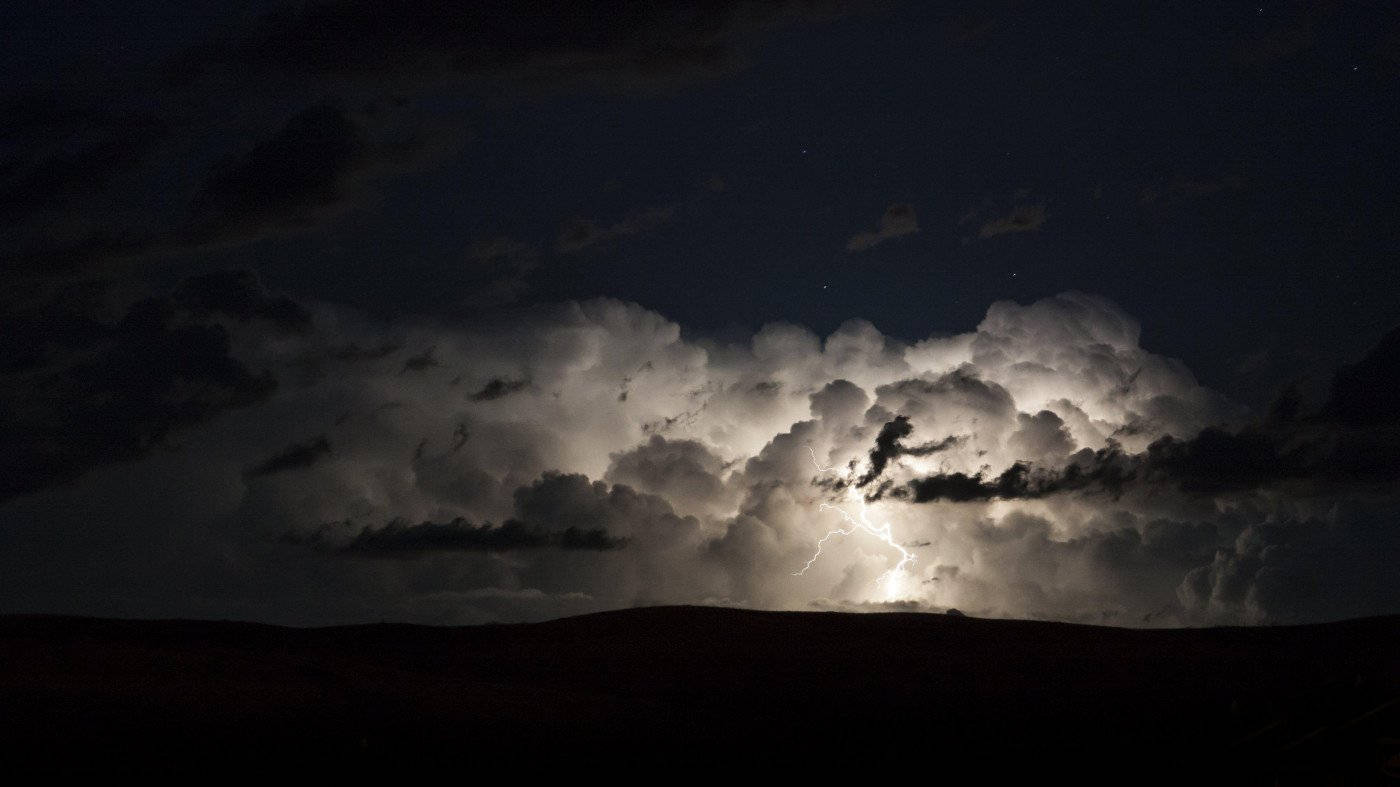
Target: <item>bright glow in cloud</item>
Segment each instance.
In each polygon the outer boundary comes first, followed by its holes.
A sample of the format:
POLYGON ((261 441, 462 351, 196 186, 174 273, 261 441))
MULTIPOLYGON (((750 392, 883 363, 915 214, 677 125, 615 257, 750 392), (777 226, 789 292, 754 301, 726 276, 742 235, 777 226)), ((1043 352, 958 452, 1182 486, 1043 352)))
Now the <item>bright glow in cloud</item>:
MULTIPOLYGON (((897 552, 900 557, 897 563, 878 578, 875 584, 883 590, 883 601, 896 601, 902 586, 906 567, 916 559, 915 555, 895 541, 888 521, 878 527, 868 520, 868 506, 854 488, 850 486, 847 498, 858 507, 858 514, 853 516, 846 508, 823 502, 818 507, 819 511, 836 511, 849 527, 832 529, 817 540, 816 550, 799 571, 793 573, 795 577, 805 574, 820 557, 827 541, 838 536, 848 536, 858 531, 869 534, 897 552)), ((829 472, 833 467, 820 465, 813 450, 808 446, 813 465, 820 472, 829 472)))
MULTIPOLYGON (((1029 304, 996 303, 974 332, 904 344, 855 319, 824 339, 801 327, 773 323, 739 345, 682 339, 679 325, 636 305, 607 300, 532 309, 476 326, 412 325, 389 328, 328 305, 315 308, 316 330, 289 338, 230 323, 236 353, 252 368, 272 370, 281 385, 266 401, 184 432, 180 450, 201 453, 199 464, 168 453, 92 472, 67 489, 60 509, 46 493, 11 502, 0 513, 80 550, 92 541, 65 537, 73 511, 89 504, 132 543, 199 540, 208 546, 168 552, 205 557, 160 565, 158 576, 213 606, 170 613, 249 615, 223 588, 239 588, 297 614, 262 616, 299 622, 388 617, 442 622, 533 618, 637 604, 715 603, 782 609, 957 608, 976 614, 1142 624, 1273 619, 1297 607, 1288 544, 1334 513, 1332 500, 1244 494, 1229 499, 1184 495, 1162 486, 1048 495, 1037 499, 906 502, 888 493, 933 472, 991 478, 1021 460, 1052 471, 1115 442, 1134 454, 1165 434, 1187 439, 1208 425, 1238 423, 1242 411, 1197 382, 1183 364, 1140 348, 1136 323, 1105 299, 1072 293, 1029 304), (868 485, 877 436, 899 415, 911 430, 868 485), (169 488, 205 490, 188 500, 162 495, 169 488), (130 504, 103 507, 115 487, 130 504), (865 500, 889 483, 879 503, 865 500)), ((120 568, 141 563, 130 558, 85 579, 111 597, 140 597, 120 568)))

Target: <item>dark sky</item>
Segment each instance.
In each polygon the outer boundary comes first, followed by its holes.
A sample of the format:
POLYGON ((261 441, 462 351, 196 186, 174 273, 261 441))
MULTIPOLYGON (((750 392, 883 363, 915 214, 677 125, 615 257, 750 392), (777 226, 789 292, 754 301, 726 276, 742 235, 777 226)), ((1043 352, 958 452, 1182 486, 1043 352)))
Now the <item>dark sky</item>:
MULTIPOLYGON (((1397 14, 1384 3, 1170 3, 1131 9, 1110 4, 920 3, 812 10, 766 20, 708 20, 697 10, 631 21, 609 9, 552 17, 537 38, 514 28, 533 24, 527 6, 480 13, 490 29, 443 40, 442 48, 503 50, 519 73, 457 82, 433 64, 415 67, 411 32, 373 42, 398 53, 345 56, 375 24, 375 12, 304 14, 325 62, 208 51, 245 45, 269 24, 222 4, 75 6, 57 3, 17 10, 4 62, 14 128, 38 121, 37 96, 107 116, 109 135, 141 136, 129 123, 156 124, 158 140, 69 140, 76 145, 147 145, 95 162, 143 202, 140 221, 180 221, 177 203, 211 163, 255 145, 311 103, 325 102, 353 113, 372 103, 404 102, 378 132, 419 148, 393 162, 323 161, 353 181, 331 210, 225 249, 171 250, 149 272, 168 277, 213 265, 255 268, 274 287, 390 315, 458 313, 486 274, 465 258, 472 244, 507 237, 539 250, 541 266, 525 276, 520 299, 549 301, 603 295, 637 301, 701 333, 786 319, 825 333, 853 315, 910 340, 968 325, 996 298, 1034 299, 1073 288, 1108 295, 1144 323, 1150 347, 1188 361, 1211 384, 1256 403, 1295 375, 1325 373, 1400 320, 1390 276, 1398 219, 1390 193, 1400 154, 1389 131, 1399 125, 1397 14), (590 47, 603 58, 632 45, 664 47, 687 26, 717 25, 721 63, 616 64, 577 80, 568 66, 537 66, 559 50, 590 47), (921 231, 854 255, 845 251, 847 237, 874 228, 887 205, 912 205, 921 231), (584 219, 605 230, 647 212, 632 231, 567 255, 553 248, 567 222, 584 219), (1027 231, 979 238, 979 227, 1021 206, 1041 210, 1027 231)), ((47 182, 41 174, 23 203, 78 184, 47 182)), ((445 25, 411 2, 395 13, 445 25)))
MULTIPOLYGON (((251 517, 302 516, 232 563, 286 562, 287 542, 323 544, 331 520, 376 523, 335 544, 343 553, 444 543, 497 556, 507 541, 547 552, 629 553, 600 520, 559 528, 529 519, 528 490, 553 470, 648 493, 680 514, 730 520, 706 554, 720 552, 754 506, 717 491, 767 477, 749 462, 808 410, 808 397, 848 377, 870 398, 862 447, 830 459, 860 458, 902 400, 918 441, 960 435, 896 390, 900 377, 963 392, 943 360, 885 375, 886 356, 931 337, 983 336, 966 357, 983 383, 1011 393, 1007 431, 979 455, 1007 461, 904 468, 927 481, 962 472, 961 494, 1011 500, 1084 493, 1045 476, 1029 487, 988 487, 1024 450, 1050 461, 1122 433, 1146 436, 1121 458, 1140 476, 1203 473, 1191 460, 1201 428, 1268 437, 1251 459, 1317 483, 1319 458, 1290 455, 1303 436, 1272 431, 1284 388, 1297 383, 1312 431, 1361 422, 1346 408, 1368 397, 1335 381, 1342 368, 1377 386, 1395 373, 1382 338, 1400 323, 1394 260, 1399 241, 1400 13, 1384 2, 964 3, 473 4, 467 11, 435 3, 27 3, 1 12, 0 181, 5 439, 11 448, 4 494, 59 520, 87 511, 82 487, 192 444, 245 469, 217 537, 188 537, 208 552, 251 517), (258 481, 350 461, 344 445, 389 437, 338 437, 340 407, 413 408, 447 420, 396 426, 412 460, 497 424, 516 453, 452 471, 497 491, 424 502, 384 490, 343 511, 269 502, 258 481), (597 347, 570 332, 580 319, 606 326, 623 403, 655 402, 650 417, 610 427, 622 443, 553 429, 548 409, 475 413, 582 383, 569 377, 597 347), (1067 409, 1052 413, 1074 437, 1060 452, 1019 433, 1042 428, 1034 408, 1063 396, 1025 379, 1030 364, 1103 384, 1091 397, 1159 385, 1124 411, 1075 403, 1098 427, 1079 429, 1067 409), (713 494, 624 479, 616 453, 682 421, 728 413, 681 436, 698 446, 664 461, 713 494), (828 340, 821 363, 774 367, 753 332, 774 322, 881 346, 853 372, 828 340), (694 393, 741 385, 781 387, 784 405, 714 403, 694 393), (1056 365, 1108 334, 1126 378, 1109 384, 1102 364, 1056 365), (450 405, 394 389, 437 373, 456 391, 450 405), (663 317, 680 333, 663 361, 648 338, 663 317), (327 371, 351 357, 383 365, 384 375, 327 371), (675 368, 652 392, 630 393, 653 371, 675 368), (690 350, 708 352, 709 373, 676 360, 690 350), (516 530, 480 530, 486 517, 515 522, 516 530), (1012 317, 988 308, 1008 299, 1021 305, 1012 317), (1150 456, 1147 437, 1178 440, 1150 456), (878 335, 849 329, 851 319, 869 320, 878 335), (443 530, 404 531, 414 517, 443 530)), ((573 569, 536 567, 505 579, 483 568, 438 566, 406 586, 501 592, 582 593, 604 605, 665 597, 796 605, 791 591, 755 591, 749 563, 741 579, 688 578, 673 592, 643 571, 626 594, 568 588, 573 569)), ((254 604, 252 590, 199 607, 138 600, 109 608, 137 615, 169 608, 296 620, 374 618, 384 598, 348 610, 321 600, 316 612, 290 613, 291 600, 254 604)), ((1097 600, 963 590, 990 613, 1092 618, 1097 600)), ((7 607, 86 609, 68 574, 35 570, 7 607)), ((42 548, 49 526, 17 510, 12 538, 46 560, 74 565, 90 558, 42 548)), ((1061 544, 1107 530, 1082 511, 1037 512, 1061 544)), ((1368 444, 1343 476, 1386 480, 1392 449, 1368 444)), ((297 481, 295 498, 325 500, 366 486, 343 478, 297 481)), ((1289 614, 1314 617, 1377 609, 1377 596, 1358 590, 1346 601, 1289 614)), ((1123 615, 1187 604, 1183 581, 1123 615)), ((154 580, 134 556, 130 571, 97 584, 114 589, 154 580)), ((401 617, 472 618, 423 609, 386 590, 401 617)), ((839 601, 865 598, 836 580, 813 594, 839 601)), ((799 359, 809 345, 789 335, 772 352, 799 359)), ((1204 485, 1261 491, 1273 478, 1204 485)), ((911 479, 909 501, 946 487, 911 479)), ((1259 521, 1314 517, 1304 504, 1259 521)), ((1215 526, 1222 545, 1251 526, 1215 526)), ((524 607, 478 615, 539 616, 524 607)), ((1369 496, 1363 518, 1386 517, 1369 496)))

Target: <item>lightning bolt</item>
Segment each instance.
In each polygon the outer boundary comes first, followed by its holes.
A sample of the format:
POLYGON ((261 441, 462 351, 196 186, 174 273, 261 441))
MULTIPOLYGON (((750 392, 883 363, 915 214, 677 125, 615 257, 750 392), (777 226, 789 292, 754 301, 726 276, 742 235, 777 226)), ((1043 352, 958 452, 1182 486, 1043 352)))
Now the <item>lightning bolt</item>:
MULTIPOLYGON (((818 511, 834 510, 840 514, 848 527, 833 528, 818 540, 816 550, 801 569, 792 575, 799 576, 805 574, 820 557, 827 541, 838 536, 847 536, 859 531, 867 533, 898 552, 901 557, 895 566, 881 574, 874 583, 884 588, 886 600, 893 600, 897 597, 899 580, 908 564, 916 560, 916 556, 893 539, 891 525, 887 522, 878 526, 869 521, 866 502, 857 493, 855 497, 860 509, 856 515, 839 506, 824 502, 819 505, 818 511)), ((832 466, 823 467, 818 460, 810 444, 807 449, 818 472, 832 471, 832 466)))

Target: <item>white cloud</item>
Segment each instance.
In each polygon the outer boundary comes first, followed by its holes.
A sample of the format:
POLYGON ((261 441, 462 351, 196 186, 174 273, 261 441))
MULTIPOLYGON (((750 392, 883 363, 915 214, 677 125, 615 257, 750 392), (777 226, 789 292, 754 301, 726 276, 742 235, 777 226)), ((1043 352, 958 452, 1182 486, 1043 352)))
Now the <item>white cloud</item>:
POLYGON ((1021 459, 1062 465, 1072 449, 1102 450, 1114 436, 1133 452, 1166 434, 1188 438, 1207 425, 1235 423, 1244 413, 1199 383, 1181 363, 1140 348, 1137 323, 1102 298, 1072 292, 1027 305, 999 301, 972 333, 903 344, 853 320, 824 339, 801 327, 773 323, 739 346, 684 340, 679 325, 634 304, 603 300, 526 310, 483 326, 416 325, 391 328, 321 305, 311 334, 273 339, 235 325, 236 351, 251 368, 273 370, 282 382, 276 396, 179 434, 178 449, 95 471, 69 486, 10 501, 0 511, 13 526, 0 539, 0 573, 24 578, 0 595, 3 609, 61 608, 75 568, 114 613, 224 615, 301 622, 398 618, 443 622, 540 617, 642 603, 722 603, 781 608, 957 607, 972 614, 1050 617, 1130 624, 1268 618, 1296 601, 1287 583, 1299 563, 1237 540, 1281 516, 1307 522, 1308 503, 1284 504, 1261 493, 1229 504, 1155 489, 1126 491, 1120 498, 1068 494, 1033 500, 913 504, 885 498, 870 513, 919 556, 895 599, 886 598, 873 580, 893 564, 892 550, 859 533, 832 540, 810 572, 793 577, 838 516, 817 509, 824 500, 855 506, 849 482, 863 472, 879 429, 897 414, 910 419, 908 446, 958 436, 943 449, 894 457, 885 476, 897 483, 929 472, 997 473, 1021 459), (345 519, 370 529, 399 522, 449 522, 458 517, 477 524, 515 518, 548 531, 601 529, 627 542, 621 549, 444 550, 376 561, 279 542, 345 519), (264 476, 244 471, 322 434, 331 448, 305 465, 264 476), (336 361, 333 350, 347 344, 401 347, 397 352, 336 361), (43 564, 18 547, 25 533, 45 532, 43 564), (438 364, 405 373, 404 360, 427 346, 438 364), (494 380, 529 381, 490 397, 474 396, 494 380), (105 536, 95 539, 73 519, 97 513, 105 536), (104 507, 112 488, 125 489, 132 505, 104 507), (1254 590, 1230 591, 1231 576, 1246 575, 1254 590))

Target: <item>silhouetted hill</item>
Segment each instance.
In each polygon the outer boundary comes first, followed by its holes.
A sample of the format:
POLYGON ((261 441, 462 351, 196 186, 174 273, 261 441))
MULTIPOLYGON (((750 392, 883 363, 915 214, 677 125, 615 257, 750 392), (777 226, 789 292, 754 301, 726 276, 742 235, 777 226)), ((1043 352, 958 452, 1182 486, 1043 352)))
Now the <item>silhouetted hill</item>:
POLYGON ((535 624, 446 628, 386 625, 301 629, 233 622, 108 620, 38 616, 0 617, 0 729, 7 768, 100 772, 192 770, 199 774, 292 767, 323 773, 474 776, 502 764, 513 774, 615 766, 618 777, 657 778, 720 768, 733 776, 772 770, 794 776, 841 767, 887 780, 909 773, 934 781, 954 773, 995 780, 1025 772, 1127 780, 1192 777, 1214 782, 1235 774, 1253 781, 1310 781, 1328 775, 1370 780, 1400 762, 1400 616, 1296 627, 1141 630, 919 614, 780 613, 672 606, 618 611, 535 624))

